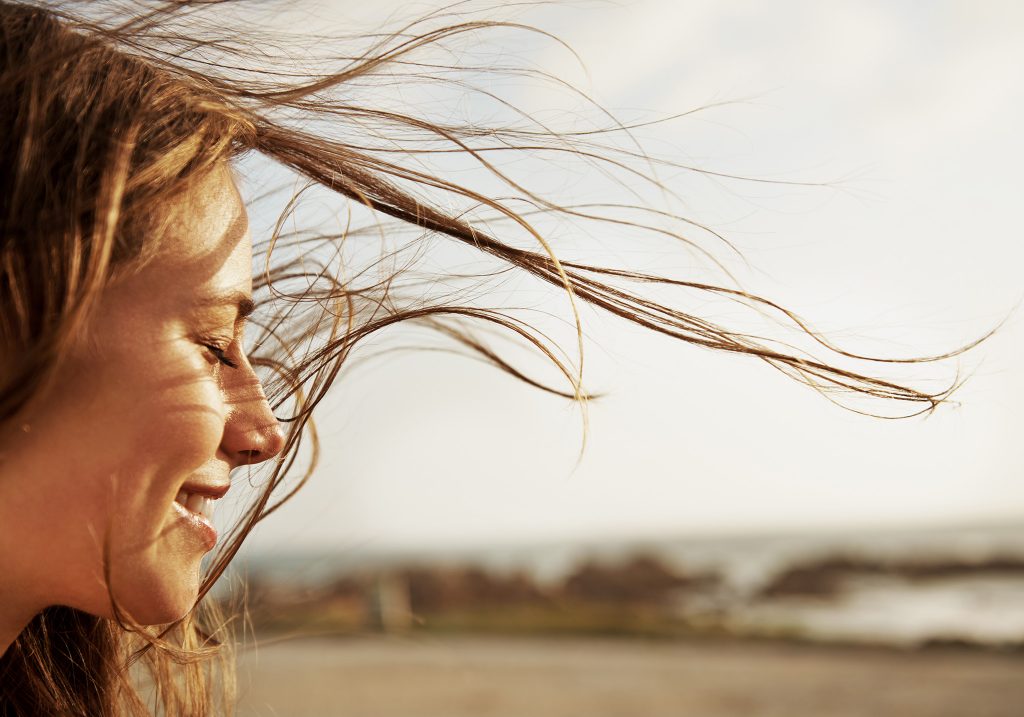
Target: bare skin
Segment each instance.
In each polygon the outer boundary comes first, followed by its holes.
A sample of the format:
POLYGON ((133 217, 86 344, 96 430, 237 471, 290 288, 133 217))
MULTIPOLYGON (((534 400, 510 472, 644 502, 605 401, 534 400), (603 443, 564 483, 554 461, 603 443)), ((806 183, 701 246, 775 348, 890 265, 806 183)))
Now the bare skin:
POLYGON ((201 559, 211 546, 185 517, 174 499, 184 487, 226 488, 231 469, 273 458, 283 448, 283 432, 270 410, 258 379, 240 346, 245 314, 250 306, 252 252, 245 210, 228 171, 217 172, 174 207, 171 234, 162 241, 159 256, 136 273, 118 280, 106 290, 87 337, 75 348, 50 393, 30 409, 0 441, 0 655, 34 616, 50 605, 65 605, 104 617, 113 615, 103 570, 104 543, 109 549, 112 589, 119 605, 141 624, 162 624, 178 619, 192 607, 198 593, 201 559))

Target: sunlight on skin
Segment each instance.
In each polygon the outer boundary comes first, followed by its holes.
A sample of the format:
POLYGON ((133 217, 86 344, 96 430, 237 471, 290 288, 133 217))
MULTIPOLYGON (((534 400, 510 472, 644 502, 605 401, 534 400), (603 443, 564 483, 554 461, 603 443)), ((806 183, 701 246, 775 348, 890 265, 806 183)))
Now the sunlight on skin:
POLYGON ((140 271, 122 278, 106 290, 87 335, 62 367, 50 394, 19 419, 17 429, 0 444, 0 575, 0 646, 4 649, 34 615, 49 605, 66 605, 103 617, 113 614, 103 575, 103 544, 110 549, 113 593, 123 608, 143 625, 176 621, 191 608, 198 592, 200 560, 210 547, 196 529, 175 510, 175 497, 183 485, 226 486, 232 468, 273 457, 282 449, 283 435, 239 343, 250 296, 252 250, 244 207, 228 172, 217 172, 177 205, 157 256, 140 271))

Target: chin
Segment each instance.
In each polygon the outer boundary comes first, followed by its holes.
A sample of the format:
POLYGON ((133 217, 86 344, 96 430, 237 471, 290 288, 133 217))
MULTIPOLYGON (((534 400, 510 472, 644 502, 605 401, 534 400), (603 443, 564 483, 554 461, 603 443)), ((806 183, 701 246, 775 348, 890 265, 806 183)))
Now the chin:
POLYGON ((118 606, 128 620, 141 625, 159 625, 175 622, 186 616, 195 604, 200 586, 199 563, 179 571, 155 571, 148 575, 137 572, 120 583, 116 580, 113 593, 118 606))

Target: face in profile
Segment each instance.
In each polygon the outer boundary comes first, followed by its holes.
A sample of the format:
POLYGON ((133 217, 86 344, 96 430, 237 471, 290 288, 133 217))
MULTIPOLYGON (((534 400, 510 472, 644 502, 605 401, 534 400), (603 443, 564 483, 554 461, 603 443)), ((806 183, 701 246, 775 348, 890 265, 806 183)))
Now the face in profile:
POLYGON ((63 604, 103 616, 113 615, 104 574, 104 551, 108 552, 109 584, 119 605, 141 624, 176 621, 192 607, 198 592, 201 560, 217 540, 208 522, 217 500, 228 489, 231 469, 272 458, 282 449, 282 434, 240 343, 251 292, 251 247, 245 210, 227 170, 217 172, 173 206, 169 230, 152 261, 106 288, 87 334, 75 343, 50 392, 23 416, 4 440, 0 487, 0 546, 6 581, 29 587, 22 598, 29 614, 51 604, 63 604))

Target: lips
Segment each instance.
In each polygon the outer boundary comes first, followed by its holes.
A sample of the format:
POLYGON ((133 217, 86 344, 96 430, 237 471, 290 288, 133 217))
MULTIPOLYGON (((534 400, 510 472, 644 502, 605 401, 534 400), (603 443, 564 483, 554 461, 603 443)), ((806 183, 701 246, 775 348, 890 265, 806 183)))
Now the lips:
POLYGON ((182 486, 172 504, 183 524, 187 526, 198 536, 207 550, 211 550, 215 547, 217 540, 217 532, 213 524, 214 507, 215 501, 224 495, 229 488, 229 484, 211 484, 189 483, 182 486))
POLYGON ((198 492, 189 492, 183 489, 176 496, 175 501, 189 511, 204 518, 212 524, 214 513, 215 498, 209 496, 198 492))
POLYGON ((215 501, 224 496, 229 489, 231 483, 203 483, 195 481, 182 485, 174 501, 193 514, 203 517, 212 525, 215 501))

